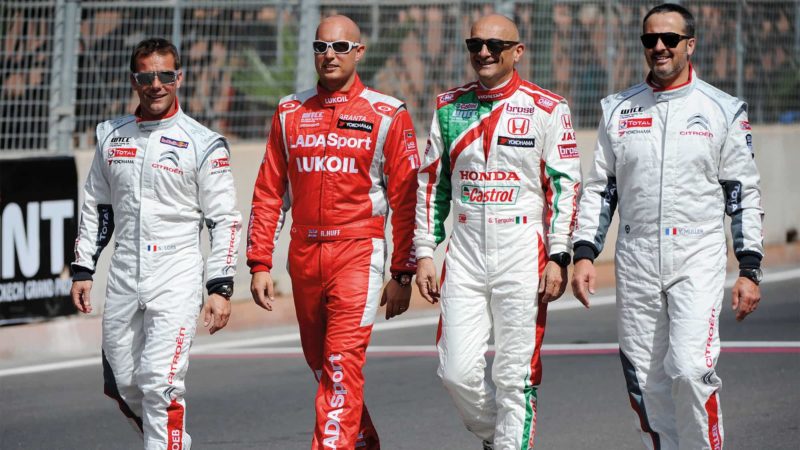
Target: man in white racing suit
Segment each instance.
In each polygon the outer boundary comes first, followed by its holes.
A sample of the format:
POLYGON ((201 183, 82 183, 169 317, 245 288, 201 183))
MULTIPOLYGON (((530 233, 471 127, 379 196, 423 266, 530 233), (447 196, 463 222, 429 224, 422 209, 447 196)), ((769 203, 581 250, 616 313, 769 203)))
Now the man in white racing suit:
POLYGON ((537 408, 537 387, 542 379, 540 349, 544 335, 547 302, 558 299, 565 290, 580 173, 580 160, 566 100, 521 78, 513 67, 525 51, 514 22, 500 15, 489 15, 476 21, 466 42, 478 81, 439 95, 427 146, 419 174, 415 239, 418 263, 417 282, 423 297, 433 303, 440 297, 432 258, 435 247, 445 239, 444 222, 453 206, 453 228, 441 277, 441 319, 437 340, 440 362, 438 373, 454 401, 467 428, 484 441, 484 448, 507 449, 529 449, 534 443, 537 408), (492 369, 493 386, 484 380, 488 342, 493 333, 496 351, 492 369))
POLYGON ((720 352, 719 328, 726 264, 726 240, 722 223, 726 212, 731 218, 732 246, 739 263, 740 275, 733 289, 733 305, 739 321, 755 309, 759 300, 760 263, 763 253, 759 177, 753 157, 751 132, 745 103, 700 80, 688 60, 695 48, 694 21, 690 13, 680 5, 666 4, 654 8, 644 17, 642 41, 651 71, 645 82, 604 99, 593 165, 582 194, 574 240, 575 271, 572 282, 574 295, 588 306, 588 293, 594 293, 595 271, 592 262, 602 249, 609 225, 618 203, 620 223, 616 247, 616 283, 620 355, 631 404, 646 447, 653 449, 721 449, 724 440, 718 392, 722 384, 714 369, 720 352))
POLYGON ((72 298, 77 308, 84 313, 92 312, 90 292, 97 259, 114 233, 115 241, 102 320, 105 391, 142 433, 146 450, 189 449, 192 441, 185 431, 184 379, 188 366, 188 356, 201 306, 212 334, 226 325, 229 315, 241 225, 241 214, 236 210, 234 185, 229 163, 230 153, 226 140, 185 115, 178 103, 176 92, 182 80, 178 50, 164 38, 143 40, 131 55, 131 82, 140 100, 136 113, 102 123, 97 126, 97 148, 86 183, 73 271, 72 298), (203 307, 203 259, 200 247, 200 232, 204 225, 209 229, 211 246, 205 269, 209 296, 203 307))

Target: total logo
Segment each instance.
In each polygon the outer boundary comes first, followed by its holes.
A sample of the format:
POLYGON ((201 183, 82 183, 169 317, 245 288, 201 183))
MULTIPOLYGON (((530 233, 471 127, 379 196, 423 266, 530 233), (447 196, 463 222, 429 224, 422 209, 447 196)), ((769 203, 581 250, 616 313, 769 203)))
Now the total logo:
POLYGON ((296 141, 290 145, 290 149, 303 148, 314 148, 322 146, 332 147, 337 149, 344 148, 354 148, 367 150, 371 150, 372 137, 360 138, 350 137, 344 136, 340 136, 336 133, 330 133, 328 134, 318 134, 298 135, 296 141))
POLYGON ((320 172, 327 172, 358 173, 356 166, 356 159, 351 157, 346 157, 342 158, 335 156, 305 156, 303 157, 297 157, 296 161, 297 167, 297 171, 301 173, 320 172))
POLYGON ((642 118, 621 119, 619 123, 619 135, 620 137, 626 134, 649 134, 652 126, 652 117, 644 117, 642 118))
POLYGON ((107 150, 108 161, 107 159, 109 167, 113 164, 133 164, 133 160, 136 156, 137 148, 133 147, 131 148, 112 148, 107 150))

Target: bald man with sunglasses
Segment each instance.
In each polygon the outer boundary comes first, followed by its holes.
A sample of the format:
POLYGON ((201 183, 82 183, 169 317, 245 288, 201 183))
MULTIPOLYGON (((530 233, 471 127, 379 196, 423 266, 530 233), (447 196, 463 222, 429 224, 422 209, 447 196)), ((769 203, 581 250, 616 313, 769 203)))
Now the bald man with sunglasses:
POLYGON ((321 20, 314 42, 305 44, 313 51, 319 82, 315 87, 283 98, 275 112, 264 159, 254 189, 247 253, 252 275, 251 292, 256 303, 270 311, 275 292, 270 274, 274 245, 288 208, 292 211, 291 239, 288 264, 304 355, 317 380, 316 419, 312 443, 312 449, 380 449, 380 441, 363 400, 363 365, 378 307, 386 304, 386 319, 404 313, 409 306, 412 276, 416 268, 412 243, 417 170, 419 163, 416 138, 409 113, 402 101, 365 87, 355 70, 366 51, 357 25, 346 16, 332 16, 321 20), (385 226, 391 208, 394 249, 390 265, 391 277, 382 292, 386 253, 385 226))
POLYGON ((536 396, 542 373, 540 355, 548 303, 560 298, 566 286, 576 202, 581 177, 579 157, 568 104, 563 98, 521 78, 515 69, 525 50, 514 22, 503 16, 490 15, 475 21, 465 45, 478 80, 439 95, 419 176, 415 239, 418 262, 417 283, 423 297, 433 304, 441 298, 441 318, 437 341, 440 362, 438 373, 454 401, 467 428, 483 441, 483 449, 524 449, 533 448, 537 409, 536 396), (444 222, 453 207, 453 226, 439 286, 432 257, 435 249, 445 238, 444 222), (492 371, 493 386, 485 381, 486 353, 490 336, 494 333, 495 355, 492 371))
POLYGON ((751 131, 745 103, 700 80, 690 62, 696 47, 694 17, 681 5, 665 4, 653 8, 644 18, 641 40, 650 72, 644 82, 602 100, 602 113, 593 165, 580 202, 578 228, 573 236, 575 267, 572 284, 576 297, 588 306, 596 276, 592 262, 602 250, 609 224, 618 205, 620 218, 616 249, 617 310, 620 356, 636 424, 647 449, 722 449, 723 430, 719 396, 721 381, 715 370, 720 350, 719 327, 726 270, 726 239, 723 227, 724 214, 730 215, 733 250, 739 263, 739 276, 732 290, 732 307, 739 322, 756 309, 760 298, 761 262, 763 251, 759 177, 753 156, 751 131))

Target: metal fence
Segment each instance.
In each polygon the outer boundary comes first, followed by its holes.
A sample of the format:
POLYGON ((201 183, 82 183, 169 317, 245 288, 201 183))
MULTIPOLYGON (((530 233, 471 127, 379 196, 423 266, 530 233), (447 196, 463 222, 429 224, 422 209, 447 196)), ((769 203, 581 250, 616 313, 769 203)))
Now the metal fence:
MULTIPOLYGON (((435 94, 474 79, 463 43, 473 20, 494 10, 513 15, 528 48, 519 69, 522 76, 568 98, 578 127, 594 127, 599 119, 599 98, 640 81, 646 72, 640 44, 641 18, 654 2, 626 0, 459 1, 437 0, 350 2, 325 0, 261 1, 242 0, 102 1, 53 0, 49 1, 6 1, 0 4, 0 110, 0 150, 46 149, 60 152, 92 145, 95 123, 131 112, 137 103, 128 81, 128 59, 133 46, 144 37, 167 36, 180 46, 186 76, 180 93, 183 109, 202 122, 234 139, 264 139, 274 107, 281 96, 314 84, 310 41, 318 17, 340 12, 358 21, 369 50, 358 70, 366 84, 406 101, 421 135, 429 124, 435 94)), ((800 0, 711 0, 686 2, 698 22, 698 47, 693 60, 700 77, 750 103, 752 123, 800 121, 800 0)))

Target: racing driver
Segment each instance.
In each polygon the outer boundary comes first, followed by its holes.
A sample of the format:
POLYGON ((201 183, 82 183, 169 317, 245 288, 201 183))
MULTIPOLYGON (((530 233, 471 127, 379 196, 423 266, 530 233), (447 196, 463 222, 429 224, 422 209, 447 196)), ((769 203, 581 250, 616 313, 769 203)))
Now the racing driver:
POLYGON ((92 278, 100 253, 115 233, 114 252, 110 267, 102 324, 105 391, 143 434, 145 450, 190 449, 192 440, 185 430, 184 379, 198 315, 203 307, 204 319, 212 334, 226 325, 229 316, 242 216, 235 208, 234 182, 229 165, 230 152, 226 140, 187 116, 178 104, 177 91, 182 81, 181 65, 176 47, 165 39, 153 38, 140 42, 131 55, 131 83, 140 101, 135 113, 99 124, 97 128, 97 148, 85 186, 79 233, 76 241, 72 296, 78 310, 90 313, 92 278), (209 229, 211 246, 205 269, 208 298, 203 306, 203 266, 199 233, 204 225, 209 229))
POLYGON ((441 318, 437 341, 440 362, 438 373, 454 401, 467 428, 484 441, 484 448, 525 449, 534 447, 537 387, 541 380, 540 348, 544 334, 547 303, 560 297, 566 286, 576 202, 580 179, 580 162, 568 105, 564 99, 520 78, 514 67, 525 51, 515 24, 503 15, 488 15, 474 23, 466 43, 477 81, 439 95, 419 178, 417 201, 415 241, 418 261, 417 284, 424 298, 435 303, 440 293, 432 257, 436 246, 445 239, 444 221, 454 205, 453 227, 441 277, 441 318), (492 331, 496 350, 491 376, 497 391, 484 379, 485 354, 492 331))
POLYGON ((282 227, 285 212, 291 207, 292 219, 288 266, 305 359, 317 378, 316 419, 312 449, 379 449, 379 439, 363 401, 363 364, 378 306, 386 304, 386 319, 404 312, 409 306, 412 276, 416 268, 412 244, 417 169, 419 162, 416 139, 409 113, 401 101, 365 87, 356 73, 356 65, 366 54, 358 26, 346 16, 331 16, 320 21, 313 46, 319 82, 317 87, 282 98, 274 116, 263 161, 255 184, 248 238, 248 264, 252 271, 251 291, 256 303, 270 311, 275 292, 270 274, 274 242, 282 227), (386 259, 385 227, 387 214, 391 207, 394 250, 390 268, 392 275, 380 299, 386 259))
POLYGON ((576 297, 588 306, 588 293, 594 293, 595 270, 592 262, 601 251, 615 207, 619 206, 619 228, 616 246, 616 289, 620 356, 630 400, 644 445, 652 449, 722 449, 723 429, 719 399, 720 379, 714 371, 720 351, 719 326, 726 269, 726 240, 723 228, 724 214, 730 215, 733 247, 740 269, 732 294, 737 320, 743 320, 759 303, 760 262, 763 254, 759 178, 753 156, 751 134, 746 104, 700 80, 689 62, 696 46, 694 17, 680 5, 664 4, 651 9, 644 18, 641 40, 650 72, 645 81, 602 100, 602 114, 593 165, 580 202, 578 226, 574 236, 575 268, 572 284, 576 297))

